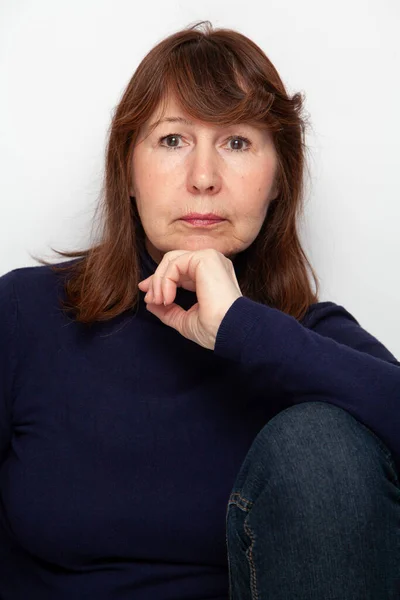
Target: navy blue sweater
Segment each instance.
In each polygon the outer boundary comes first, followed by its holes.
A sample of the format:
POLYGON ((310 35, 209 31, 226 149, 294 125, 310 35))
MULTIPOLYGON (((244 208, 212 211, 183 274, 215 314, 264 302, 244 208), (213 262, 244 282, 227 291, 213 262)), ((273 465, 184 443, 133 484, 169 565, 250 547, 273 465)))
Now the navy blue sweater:
MULTIPOLYGON (((400 461, 400 363, 378 340, 362 328, 343 307, 327 301, 311 305, 302 321, 242 296, 234 302, 221 323, 213 352, 186 339, 146 310, 141 291, 139 312, 128 311, 113 320, 88 327, 69 318, 60 309, 61 281, 47 266, 17 268, 0 277, 0 599, 7 600, 228 600, 228 574, 225 525, 227 503, 234 481, 251 443, 264 424, 280 411, 301 401, 325 401, 345 409, 379 436, 392 452, 398 468, 400 461)), ((197 301, 195 293, 178 288, 176 302, 186 309, 197 301)), ((157 266, 147 253, 142 262, 143 279, 155 271, 157 266)))

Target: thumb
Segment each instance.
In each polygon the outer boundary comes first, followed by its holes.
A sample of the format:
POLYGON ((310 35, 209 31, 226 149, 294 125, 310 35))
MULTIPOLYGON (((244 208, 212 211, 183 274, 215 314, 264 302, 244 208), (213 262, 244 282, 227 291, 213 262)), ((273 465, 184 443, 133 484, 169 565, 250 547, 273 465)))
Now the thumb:
POLYGON ((175 329, 181 333, 181 324, 186 313, 187 312, 175 303, 170 304, 166 306, 151 303, 146 306, 148 311, 152 313, 160 319, 166 325, 175 329))

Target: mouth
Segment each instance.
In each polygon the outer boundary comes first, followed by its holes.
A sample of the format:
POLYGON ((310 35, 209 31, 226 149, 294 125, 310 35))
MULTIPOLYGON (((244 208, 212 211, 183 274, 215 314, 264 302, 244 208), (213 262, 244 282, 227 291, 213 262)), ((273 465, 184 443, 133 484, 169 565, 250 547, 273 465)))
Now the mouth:
POLYGON ((208 227, 215 226, 225 221, 225 219, 200 219, 196 218, 198 219, 181 219, 181 221, 192 227, 208 227))

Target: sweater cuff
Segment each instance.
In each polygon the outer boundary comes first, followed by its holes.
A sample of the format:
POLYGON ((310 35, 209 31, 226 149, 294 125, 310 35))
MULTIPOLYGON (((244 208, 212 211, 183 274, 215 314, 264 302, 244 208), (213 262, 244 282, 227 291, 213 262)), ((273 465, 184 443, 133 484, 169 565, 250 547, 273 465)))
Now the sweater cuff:
POLYGON ((265 306, 254 301, 244 296, 235 300, 225 315, 219 327, 216 338, 214 353, 222 357, 237 361, 241 361, 241 355, 244 348, 247 337, 256 325, 261 317, 261 311, 265 311, 265 306), (257 306, 262 310, 257 311, 257 306))

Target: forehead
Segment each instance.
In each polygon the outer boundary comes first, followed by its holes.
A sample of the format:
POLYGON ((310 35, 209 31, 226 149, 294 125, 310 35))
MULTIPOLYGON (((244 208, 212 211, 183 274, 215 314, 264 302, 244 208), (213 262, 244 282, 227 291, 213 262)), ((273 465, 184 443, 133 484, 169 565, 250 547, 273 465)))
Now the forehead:
POLYGON ((196 122, 201 123, 188 115, 182 106, 177 100, 173 94, 169 94, 158 106, 153 112, 147 123, 148 128, 163 122, 171 123, 176 122, 188 125, 195 125, 196 122))
MULTIPOLYGON (((175 123, 190 126, 195 126, 196 124, 217 129, 223 128, 234 127, 234 125, 226 125, 220 126, 215 123, 211 123, 194 119, 190 116, 189 116, 180 103, 173 94, 169 94, 159 105, 153 113, 146 124, 146 130, 147 130, 163 123, 175 123)), ((261 123, 247 121, 242 123, 243 125, 252 126, 259 130, 263 130, 267 127, 261 123)))

